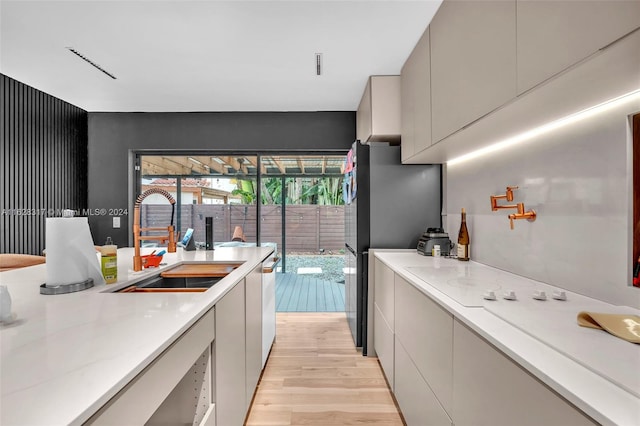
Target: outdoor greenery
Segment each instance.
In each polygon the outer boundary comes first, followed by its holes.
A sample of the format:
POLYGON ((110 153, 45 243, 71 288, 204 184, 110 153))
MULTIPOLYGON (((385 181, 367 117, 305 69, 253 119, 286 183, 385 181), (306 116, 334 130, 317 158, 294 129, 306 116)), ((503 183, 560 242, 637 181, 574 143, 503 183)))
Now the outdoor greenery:
MULTIPOLYGON (((301 205, 305 204, 318 205, 340 205, 344 204, 342 196, 342 177, 314 177, 299 178, 287 177, 285 180, 286 199, 285 203, 289 205, 301 205)), ((273 204, 277 205, 282 204, 283 180, 280 178, 266 178, 262 180, 261 196, 263 204, 273 204)), ((241 196, 244 204, 255 204, 256 200, 256 191, 254 186, 255 182, 251 180, 237 180, 238 187, 231 193, 241 196)))

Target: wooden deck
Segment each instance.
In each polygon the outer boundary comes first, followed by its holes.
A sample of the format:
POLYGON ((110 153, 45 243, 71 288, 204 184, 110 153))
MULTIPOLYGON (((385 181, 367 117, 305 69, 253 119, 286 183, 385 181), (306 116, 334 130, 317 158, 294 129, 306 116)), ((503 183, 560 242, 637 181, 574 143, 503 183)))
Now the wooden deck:
POLYGON ((276 312, 344 312, 345 308, 345 303, 344 284, 326 281, 320 279, 309 277, 308 275, 291 273, 276 273, 276 312))

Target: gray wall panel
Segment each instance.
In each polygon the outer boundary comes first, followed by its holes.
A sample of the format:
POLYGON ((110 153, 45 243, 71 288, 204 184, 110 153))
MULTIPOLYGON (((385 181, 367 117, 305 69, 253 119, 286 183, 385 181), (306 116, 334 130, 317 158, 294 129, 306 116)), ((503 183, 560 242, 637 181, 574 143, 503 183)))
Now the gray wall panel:
MULTIPOLYGON (((89 192, 88 207, 92 209, 125 209, 129 207, 129 179, 128 160, 130 151, 149 150, 179 150, 210 151, 219 150, 251 153, 269 151, 281 152, 298 151, 302 154, 315 150, 344 152, 349 149, 355 138, 355 111, 341 112, 220 112, 166 113, 88 113, 89 152, 88 157, 89 192)), ((99 244, 110 235, 118 246, 129 245, 128 217, 121 217, 122 229, 112 229, 112 217, 108 215, 94 215, 89 219, 95 241, 99 244)))

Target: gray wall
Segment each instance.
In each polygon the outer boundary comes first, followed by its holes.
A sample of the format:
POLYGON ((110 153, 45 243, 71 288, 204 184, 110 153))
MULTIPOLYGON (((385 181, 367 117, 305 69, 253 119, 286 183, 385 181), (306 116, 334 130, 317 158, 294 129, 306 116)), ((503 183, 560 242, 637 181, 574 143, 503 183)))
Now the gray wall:
POLYGON ((355 112, 213 112, 191 113, 88 113, 88 209, 106 209, 106 214, 100 213, 90 216, 89 220, 95 243, 100 244, 110 235, 118 246, 127 246, 129 234, 128 216, 121 216, 122 228, 112 229, 112 213, 114 209, 127 209, 129 205, 129 152, 139 150, 222 150, 252 153, 270 151, 298 151, 303 154, 313 151, 347 151, 355 139, 355 112))

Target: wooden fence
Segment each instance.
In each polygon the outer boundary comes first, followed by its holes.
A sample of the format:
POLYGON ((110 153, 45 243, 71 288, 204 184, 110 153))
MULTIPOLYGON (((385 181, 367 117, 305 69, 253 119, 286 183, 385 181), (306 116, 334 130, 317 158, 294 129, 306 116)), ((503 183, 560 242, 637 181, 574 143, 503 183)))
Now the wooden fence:
MULTIPOLYGON (((335 253, 344 249, 344 206, 291 205, 286 207, 286 249, 288 253, 294 252, 317 253, 322 250, 326 253, 335 253)), ((181 206, 181 228, 183 232, 188 228, 193 228, 195 241, 205 242, 205 217, 213 217, 214 231, 214 242, 231 241, 235 226, 241 226, 248 242, 256 242, 256 221, 257 217, 255 205, 222 205, 186 204, 181 206)), ((282 205, 263 205, 261 209, 260 225, 261 229, 261 242, 273 242, 278 244, 278 250, 282 249, 282 205)), ((141 204, 141 227, 163 227, 170 225, 171 205, 141 204)), ((173 225, 177 225, 176 218, 173 225)))

